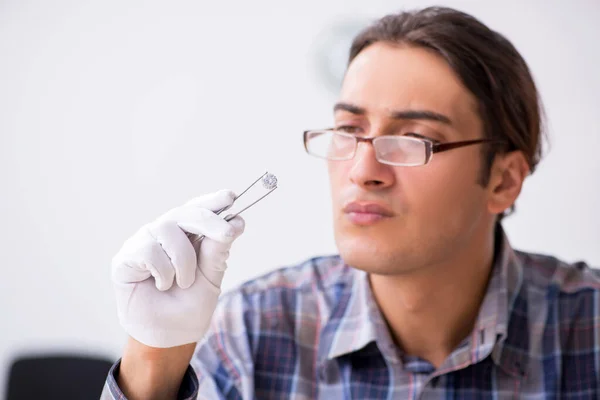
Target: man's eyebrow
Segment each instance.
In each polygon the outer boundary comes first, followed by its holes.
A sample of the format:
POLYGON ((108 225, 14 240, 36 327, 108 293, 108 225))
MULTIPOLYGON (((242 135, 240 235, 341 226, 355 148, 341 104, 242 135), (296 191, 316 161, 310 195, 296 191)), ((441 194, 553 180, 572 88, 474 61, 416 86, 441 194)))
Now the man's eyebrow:
POLYGON ((334 113, 338 111, 346 111, 354 114, 361 115, 365 114, 366 110, 365 109, 355 105, 347 103, 341 102, 339 102, 335 104, 334 109, 334 113))
POLYGON ((401 111, 395 111, 391 112, 392 118, 397 119, 420 120, 427 120, 439 122, 449 125, 452 125, 450 118, 445 115, 436 112, 425 110, 405 110, 401 111))
MULTIPOLYGON (((390 114, 393 119, 422 120, 427 120, 439 122, 449 125, 453 124, 452 123, 449 117, 445 115, 433 111, 425 110, 404 110, 400 111, 392 111, 390 114)), ((354 114, 363 115, 367 112, 364 108, 348 103, 340 102, 335 104, 334 109, 334 113, 338 111, 346 111, 354 114)))

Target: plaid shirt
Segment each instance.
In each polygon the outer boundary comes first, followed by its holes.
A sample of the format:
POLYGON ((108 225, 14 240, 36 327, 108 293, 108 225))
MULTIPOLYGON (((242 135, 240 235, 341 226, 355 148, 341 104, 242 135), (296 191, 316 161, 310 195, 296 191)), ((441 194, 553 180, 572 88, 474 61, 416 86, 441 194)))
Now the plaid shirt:
MULTIPOLYGON (((236 291, 223 295, 214 315, 211 329, 203 342, 198 345, 193 361, 184 378, 180 393, 180 398, 221 399, 522 399, 600 399, 600 274, 582 263, 570 265, 551 257, 513 251, 503 233, 489 285, 472 332, 437 370, 425 360, 403 354, 393 341, 371 292, 366 273, 346 266, 338 256, 314 258, 298 266, 279 270, 245 284, 236 291)), ((115 381, 118 362, 109 375, 103 394, 107 400, 124 398, 115 381)))

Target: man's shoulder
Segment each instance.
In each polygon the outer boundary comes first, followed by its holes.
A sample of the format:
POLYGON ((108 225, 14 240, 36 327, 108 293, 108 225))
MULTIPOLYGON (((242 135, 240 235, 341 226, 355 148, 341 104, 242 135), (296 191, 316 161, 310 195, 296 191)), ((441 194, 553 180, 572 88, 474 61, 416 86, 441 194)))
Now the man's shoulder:
POLYGON ((337 254, 310 258, 298 264, 279 268, 263 275, 250 280, 233 289, 222 296, 224 301, 230 301, 238 297, 244 298, 269 297, 275 296, 280 297, 284 293, 286 297, 295 296, 301 296, 306 294, 325 295, 330 292, 339 290, 340 286, 345 286, 352 282, 353 269, 345 264, 337 254))
POLYGON ((598 320, 600 313, 600 271, 591 267, 585 262, 570 263, 548 255, 516 252, 518 269, 522 284, 514 301, 505 345, 509 352, 517 357, 526 357, 532 362, 530 369, 540 379, 550 371, 556 379, 564 383, 590 381, 595 377, 593 369, 580 369, 581 365, 597 365, 600 354, 597 345, 599 339, 598 320))
POLYGON ((529 288, 535 290, 545 293, 551 297, 552 295, 560 297, 578 295, 590 296, 600 293, 600 269, 593 268, 585 262, 581 261, 570 263, 553 256, 542 254, 519 251, 514 251, 522 266, 524 282, 529 288))
POLYGON ((352 271, 341 259, 338 255, 328 255, 324 256, 313 257, 298 264, 279 268, 242 284, 239 289, 245 294, 251 295, 257 293, 273 290, 292 290, 299 291, 314 290, 315 287, 325 290, 346 280, 352 271))
POLYGON ((271 332, 277 331, 280 337, 294 337, 295 329, 301 329, 306 333, 328 318, 332 310, 351 289, 355 271, 343 262, 338 255, 311 258, 299 264, 278 269, 248 281, 238 287, 223 294, 220 299, 212 320, 212 333, 227 332, 234 336, 242 332, 250 332, 259 333, 267 330, 271 332), (285 325, 279 322, 286 321, 285 325))

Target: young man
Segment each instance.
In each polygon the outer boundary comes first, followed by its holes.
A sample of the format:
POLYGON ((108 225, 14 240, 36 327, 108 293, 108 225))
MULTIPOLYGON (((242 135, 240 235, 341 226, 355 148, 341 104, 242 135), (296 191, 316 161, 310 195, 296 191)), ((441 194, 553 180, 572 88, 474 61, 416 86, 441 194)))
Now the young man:
POLYGON ((541 109, 537 91, 525 61, 506 39, 468 15, 447 8, 431 8, 388 16, 371 25, 354 40, 332 128, 304 132, 307 153, 328 159, 336 243, 341 255, 312 259, 296 267, 275 271, 217 299, 231 243, 244 229, 240 217, 228 223, 212 212, 232 202, 232 193, 225 191, 197 198, 150 223, 129 239, 114 259, 113 272, 121 322, 131 337, 122 358, 111 371, 103 394, 105 398, 307 399, 532 398, 600 398, 600 277, 584 264, 568 265, 552 257, 513 251, 500 225, 504 213, 512 208, 527 175, 533 171, 541 155, 541 109), (207 235, 194 249, 184 232, 207 235))

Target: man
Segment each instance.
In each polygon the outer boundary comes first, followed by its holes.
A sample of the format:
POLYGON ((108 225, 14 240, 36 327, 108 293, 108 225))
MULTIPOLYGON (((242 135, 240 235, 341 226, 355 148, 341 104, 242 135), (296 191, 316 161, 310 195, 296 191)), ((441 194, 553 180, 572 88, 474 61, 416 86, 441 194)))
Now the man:
POLYGON ((339 256, 314 258, 296 267, 278 270, 248 283, 221 298, 213 315, 231 242, 243 232, 241 217, 227 223, 212 212, 231 203, 233 194, 223 191, 195 199, 147 225, 127 241, 112 263, 121 323, 131 336, 123 356, 110 373, 103 394, 104 398, 186 398, 335 399, 548 398, 595 399, 600 397, 600 277, 584 264, 569 265, 551 257, 513 251, 502 229, 501 220, 517 199, 524 180, 537 166, 541 153, 541 108, 536 87, 524 60, 508 41, 470 16, 445 7, 386 16, 354 38, 332 128, 304 132, 307 153, 328 159, 335 233, 339 256), (193 247, 184 232, 207 235, 200 246, 193 247))

